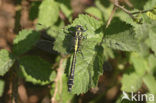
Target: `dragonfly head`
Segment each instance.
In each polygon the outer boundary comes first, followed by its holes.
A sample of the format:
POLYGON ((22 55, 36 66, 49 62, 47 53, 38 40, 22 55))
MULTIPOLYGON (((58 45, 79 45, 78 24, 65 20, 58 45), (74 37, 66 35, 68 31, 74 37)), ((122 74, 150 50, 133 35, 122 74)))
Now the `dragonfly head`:
POLYGON ((78 31, 83 32, 84 30, 83 26, 79 25, 76 26, 76 31, 78 31))

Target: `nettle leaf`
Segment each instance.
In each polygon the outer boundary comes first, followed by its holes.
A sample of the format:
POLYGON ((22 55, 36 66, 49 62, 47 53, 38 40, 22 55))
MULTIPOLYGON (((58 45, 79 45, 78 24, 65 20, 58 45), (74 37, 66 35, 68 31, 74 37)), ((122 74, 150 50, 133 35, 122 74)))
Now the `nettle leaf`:
POLYGON ((3 50, 0 50, 0 76, 3 76, 7 71, 8 73, 8 71, 10 68, 10 66, 11 68, 14 63, 15 59, 14 60, 13 55, 6 50, 5 49, 1 49, 3 50))
POLYGON ((143 79, 144 82, 147 87, 151 93, 152 93, 156 94, 156 81, 154 77, 155 76, 150 75, 152 74, 148 74, 144 76, 143 79))
MULTIPOLYGON (((71 34, 66 33, 64 32, 69 32, 68 29, 70 29, 76 26, 77 25, 81 25, 85 28, 83 29, 88 29, 84 34, 84 36, 87 36, 87 39, 82 41, 80 48, 82 53, 83 53, 83 58, 82 56, 79 52, 77 55, 76 66, 75 71, 74 84, 72 89, 72 93, 74 94, 78 94, 87 92, 88 90, 89 89, 96 86, 97 84, 98 78, 101 73, 102 75, 102 71, 103 57, 103 49, 102 47, 97 45, 101 40, 102 38, 102 33, 98 32, 101 27, 101 22, 100 22, 93 18, 87 15, 79 15, 79 17, 73 21, 73 23, 65 28, 65 30, 60 30, 60 33, 57 35, 56 40, 54 44, 54 50, 55 50, 63 54, 67 54, 71 52, 73 44, 73 38, 71 34)), ((67 63, 69 65, 66 69, 69 73, 72 60, 73 59, 69 59, 67 63)))
POLYGON ((47 27, 48 27, 54 24, 57 20, 59 16, 59 7, 58 3, 54 0, 43 0, 39 8, 39 14, 38 23, 39 23, 47 27))
POLYGON ((134 73, 127 75, 128 74, 124 74, 122 80, 121 81, 122 85, 121 90, 123 91, 130 92, 134 92, 138 91, 141 87, 142 85, 142 81, 141 77, 137 74, 135 73, 134 73))
POLYGON ((103 41, 104 45, 106 45, 111 48, 114 49, 116 49, 124 51, 136 51, 138 50, 138 46, 136 38, 134 37, 135 35, 134 31, 132 30, 130 25, 126 24, 126 23, 121 21, 117 18, 115 18, 112 22, 112 24, 107 28, 105 32, 105 36, 103 41))
POLYGON ((13 49, 13 53, 16 55, 20 55, 25 53, 31 49, 33 45, 34 46, 36 44, 40 37, 40 33, 36 31, 32 30, 25 30, 27 29, 20 31, 19 33, 14 40, 13 45, 14 43, 13 49))
POLYGON ((0 79, 0 98, 3 94, 4 90, 4 85, 5 85, 4 81, 0 79))
MULTIPOLYGON (((122 11, 119 12, 115 15, 118 16, 120 19, 128 24, 129 24, 135 27, 135 26, 139 25, 137 21, 133 20, 128 14, 122 11)), ((139 18, 139 16, 142 16, 140 15, 135 15, 133 16, 137 19, 135 20, 140 19, 142 18, 139 18), (137 16, 138 16, 138 17, 137 17, 137 16)), ((130 12, 135 12, 139 10, 134 10, 130 12)))
POLYGON ((146 71, 150 71, 149 64, 148 66, 148 61, 143 57, 137 53, 131 53, 130 60, 132 63, 134 67, 137 74, 141 76, 143 76, 144 75, 146 71))
POLYGON ((51 69, 52 67, 52 65, 46 61, 40 58, 41 57, 33 56, 25 56, 21 58, 20 59, 20 67, 23 74, 26 80, 26 81, 31 82, 35 84, 37 84, 44 85, 49 83, 53 81, 56 75, 56 73, 51 69))

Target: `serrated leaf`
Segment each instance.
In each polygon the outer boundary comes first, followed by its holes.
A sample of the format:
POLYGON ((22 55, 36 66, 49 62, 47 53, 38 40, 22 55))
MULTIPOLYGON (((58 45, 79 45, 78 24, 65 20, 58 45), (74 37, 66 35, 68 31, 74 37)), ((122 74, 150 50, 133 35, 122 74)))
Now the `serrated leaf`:
POLYGON ((92 15, 100 19, 102 19, 102 12, 98 9, 95 7, 90 7, 86 9, 85 12, 87 12, 87 13, 92 15))
POLYGON ((32 30, 25 30, 27 29, 20 31, 19 33, 14 40, 13 45, 14 45, 13 48, 13 53, 16 55, 20 55, 25 53, 31 49, 33 45, 34 46, 36 44, 40 37, 40 33, 36 31, 32 30))
MULTIPOLYGON (((128 14, 122 11, 119 12, 115 15, 118 16, 120 19, 128 24, 129 24, 135 27, 135 26, 140 25, 132 19, 128 14)), ((136 10, 134 11, 134 10, 130 12, 136 12, 136 10)), ((134 15, 134 17, 135 17, 135 16, 134 15)))
POLYGON ((143 41, 148 38, 149 30, 149 26, 150 28, 149 24, 141 24, 143 25, 138 25, 135 29, 136 35, 136 37, 139 41, 143 41))
MULTIPOLYGON (((72 48, 71 48, 73 43, 72 42, 72 38, 71 34, 66 34, 65 31, 66 30, 68 33, 68 29, 76 26, 77 25, 82 25, 83 27, 88 29, 84 34, 84 36, 87 35, 87 39, 82 41, 82 45, 81 50, 83 54, 84 58, 84 60, 80 53, 77 54, 77 59, 75 73, 74 84, 72 89, 72 93, 77 94, 83 93, 87 92, 89 88, 95 87, 97 84, 98 78, 99 76, 102 72, 102 67, 103 59, 101 55, 102 55, 103 51, 102 47, 96 45, 101 41, 102 37, 102 33, 99 32, 99 28, 101 27, 101 22, 100 22, 93 18, 87 15, 79 15, 79 17, 78 18, 74 20, 72 24, 64 28, 66 29, 64 30, 60 30, 60 33, 57 35, 56 40, 54 44, 54 50, 55 50, 63 54, 68 54, 72 48)), ((71 62, 72 60, 71 58, 67 64, 71 66, 71 62)), ((68 66, 67 70, 68 72, 70 68, 68 66)))
POLYGON ((0 97, 3 95, 4 87, 5 84, 3 80, 0 80, 0 97))
POLYGON ((149 53, 149 47, 147 43, 146 42, 148 41, 149 37, 149 33, 150 25, 146 23, 144 23, 144 24, 136 26, 134 29, 135 29, 135 33, 136 33, 135 37, 136 37, 138 42, 139 48, 138 48, 141 53, 143 56, 147 56, 149 53))
POLYGON ((148 65, 148 61, 143 57, 137 53, 132 53, 130 59, 130 60, 132 63, 134 67, 137 74, 141 76, 145 74, 145 72, 150 70, 149 66, 148 65))
POLYGON ((121 90, 127 92, 135 92, 139 90, 142 84, 142 80, 140 76, 138 74, 134 73, 130 74, 131 75, 124 74, 122 80, 121 81, 122 85, 121 90))
POLYGON ((118 18, 114 18, 109 26, 105 31, 104 33, 105 35, 103 42, 103 44, 108 46, 109 47, 113 49, 116 49, 124 51, 137 51, 138 49, 137 41, 135 37, 134 38, 135 34, 133 30, 132 31, 131 25, 127 24, 119 19, 118 18))
POLYGON ((56 73, 51 69, 52 67, 52 65, 46 61, 40 58, 41 57, 33 56, 25 56, 21 58, 20 61, 20 67, 23 74, 26 80, 26 81, 31 82, 34 84, 38 84, 43 85, 47 84, 53 81, 56 75, 56 73))
POLYGON ((9 72, 7 71, 11 68, 9 67, 12 67, 13 64, 15 60, 14 61, 13 55, 6 50, 5 49, 1 49, 3 50, 0 50, 0 76, 2 76, 7 72, 9 72))
POLYGON ((47 27, 51 26, 52 25, 58 20, 59 14, 59 7, 58 3, 54 0, 43 0, 39 8, 40 12, 39 10, 39 14, 38 23, 39 23, 47 27))
POLYGON ((144 82, 147 87, 151 93, 152 93, 156 94, 156 81, 154 77, 150 74, 148 74, 144 76, 143 79, 144 82))
POLYGON ((126 30, 126 31, 111 35, 105 36, 103 43, 109 47, 113 49, 115 49, 125 51, 138 51, 138 45, 137 41, 134 36, 134 32, 131 30, 126 30))

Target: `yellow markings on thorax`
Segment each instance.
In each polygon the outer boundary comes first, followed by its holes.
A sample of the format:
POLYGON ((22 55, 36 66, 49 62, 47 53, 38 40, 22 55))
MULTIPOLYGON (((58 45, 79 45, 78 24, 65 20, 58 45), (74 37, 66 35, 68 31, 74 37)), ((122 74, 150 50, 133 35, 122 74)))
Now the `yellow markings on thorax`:
MULTIPOLYGON (((79 37, 81 34, 81 32, 76 32, 76 36, 75 34, 76 38, 75 43, 75 52, 77 52, 78 48, 79 37)), ((82 28, 78 28, 78 31, 82 30, 80 29, 82 28)))

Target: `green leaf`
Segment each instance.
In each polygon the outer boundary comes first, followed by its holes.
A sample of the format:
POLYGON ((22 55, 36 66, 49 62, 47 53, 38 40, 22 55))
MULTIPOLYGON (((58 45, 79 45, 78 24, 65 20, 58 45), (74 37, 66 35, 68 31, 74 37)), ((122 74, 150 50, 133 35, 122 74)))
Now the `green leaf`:
POLYGON ((48 62, 44 60, 39 57, 35 56, 25 56, 21 58, 20 61, 20 67, 23 74, 26 80, 26 81, 31 82, 34 84, 38 84, 43 85, 47 84, 53 81, 56 75, 56 73, 51 69, 52 67, 52 65, 48 63, 48 62))
POLYGON ((156 94, 156 81, 154 77, 150 74, 148 74, 143 77, 143 81, 151 93, 156 94))
POLYGON ((149 47, 147 42, 149 37, 149 33, 150 25, 145 23, 141 25, 139 25, 134 28, 135 30, 136 35, 135 36, 137 39, 139 47, 138 48, 141 53, 143 56, 147 56, 149 53, 149 47))
POLYGON ((69 15, 70 17, 73 11, 70 4, 71 4, 71 0, 56 0, 59 4, 61 10, 65 15, 65 16, 69 18, 69 15))
POLYGON ((134 9, 135 8, 141 10, 143 10, 143 8, 145 4, 148 0, 142 0, 140 3, 140 0, 133 0, 129 1, 132 3, 134 9))
POLYGON ((136 37, 138 40, 143 42, 144 40, 148 38, 149 30, 150 25, 148 24, 144 24, 136 26, 135 30, 136 34, 136 37))
POLYGON ((148 3, 147 1, 144 7, 145 10, 152 9, 156 6, 156 0, 148 0, 148 3))
POLYGON ((90 7, 86 9, 85 12, 87 12, 87 13, 92 15, 100 19, 102 19, 102 12, 98 9, 95 7, 90 7))
MULTIPOLYGON (((128 24, 129 24, 135 27, 135 26, 140 25, 132 19, 128 14, 122 11, 119 12, 115 15, 120 18, 120 19, 128 24)), ((136 12, 136 10, 134 11, 134 10, 130 12, 136 12)), ((136 19, 137 19, 137 18, 136 17, 136 19)))
POLYGON ((0 79, 0 97, 3 95, 4 87, 5 84, 3 80, 0 79))
POLYGON ((123 91, 130 92, 134 92, 138 91, 141 87, 142 83, 142 79, 141 78, 138 74, 134 73, 133 73, 129 75, 125 74, 123 76, 122 81, 121 79, 122 85, 121 90, 123 91))
POLYGON ((11 66, 13 65, 15 60, 14 61, 13 55, 6 50, 5 49, 1 49, 3 50, 0 50, 0 76, 2 76, 7 72, 9 72, 7 71, 11 68, 9 67, 13 67, 11 66))
POLYGON ((96 0, 95 3, 96 7, 101 11, 104 18, 102 18, 106 20, 105 21, 109 19, 109 16, 107 15, 111 15, 111 12, 114 6, 113 5, 109 5, 111 4, 110 1, 106 0, 96 0))
POLYGON ((150 67, 149 69, 148 61, 143 57, 137 53, 132 53, 130 59, 130 60, 132 63, 135 69, 136 73, 140 75, 140 76, 144 75, 146 71, 149 71, 150 67))
POLYGON ((138 50, 138 46, 135 36, 134 38, 135 34, 134 31, 132 29, 131 25, 127 24, 119 19, 120 18, 114 18, 109 26, 104 32, 105 36, 103 42, 103 44, 108 46, 109 47, 113 49, 116 49, 124 51, 136 51, 138 50))
MULTIPOLYGON (((81 25, 85 28, 83 29, 88 29, 84 34, 85 37, 87 34, 87 38, 86 40, 82 40, 82 45, 80 48, 83 54, 83 58, 82 55, 79 53, 77 53, 77 56, 75 72, 74 84, 72 89, 72 93, 74 94, 78 94, 87 92, 90 88, 95 87, 97 84, 98 78, 101 73, 102 75, 102 71, 103 57, 103 49, 102 47, 97 45, 101 40, 102 38, 102 34, 99 29, 101 28, 101 22, 100 22, 93 18, 87 15, 79 15, 79 17, 73 21, 73 23, 65 28, 65 30, 60 30, 60 33, 57 35, 56 40, 54 44, 54 50, 55 50, 63 54, 67 54, 71 52, 72 46, 73 42, 72 43, 73 38, 70 34, 64 33, 66 32, 64 31, 69 32, 68 29, 75 27, 77 25, 81 25)), ((69 59, 67 63, 68 66, 66 70, 69 72, 69 71, 71 64, 72 59, 69 59)))
POLYGON ((39 14, 38 23, 39 23, 47 27, 51 26, 52 25, 58 20, 59 14, 59 7, 58 3, 54 0, 43 0, 39 8, 39 14))
POLYGON ((125 51, 138 51, 138 45, 137 41, 134 36, 134 32, 131 30, 126 30, 126 31, 111 35, 109 35, 105 36, 104 41, 103 40, 104 45, 106 45, 111 48, 114 49, 125 51))
POLYGON ((19 32, 19 33, 14 40, 13 45, 14 43, 13 49, 13 53, 16 55, 20 55, 25 53, 31 49, 33 45, 34 46, 36 44, 40 37, 40 33, 36 31, 32 30, 23 30, 19 32))

